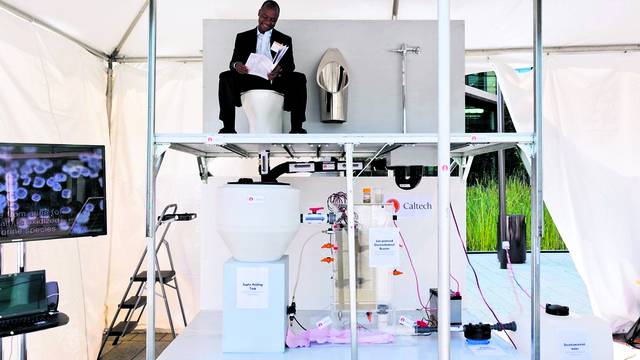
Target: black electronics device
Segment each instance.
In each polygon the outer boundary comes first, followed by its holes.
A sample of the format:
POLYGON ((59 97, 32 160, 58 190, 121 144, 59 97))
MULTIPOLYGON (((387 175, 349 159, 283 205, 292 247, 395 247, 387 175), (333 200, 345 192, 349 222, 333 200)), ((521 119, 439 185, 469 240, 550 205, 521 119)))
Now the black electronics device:
POLYGON ((106 212, 105 149, 102 145, 17 144, 0 143, 0 243, 22 240, 36 240, 105 235, 107 231, 106 212))
POLYGON ((47 298, 48 310, 53 312, 57 311, 59 299, 59 289, 57 281, 46 282, 46 294, 47 298))
POLYGON ((58 300, 58 287, 56 282, 46 283, 45 270, 40 270, 13 274, 0 275, 0 337, 9 336, 37 331, 59 326, 66 324, 69 320, 67 315, 56 312, 58 300))
POLYGON ((491 337, 491 330, 501 331, 508 330, 513 332, 517 331, 517 327, 516 323, 512 321, 512 322, 502 324, 498 323, 493 325, 480 323, 476 324, 468 324, 463 326, 464 336, 467 340, 489 340, 491 337))
POLYGON ((44 314, 48 313, 47 293, 46 289, 45 270, 39 270, 12 274, 0 275, 0 327, 6 321, 14 318, 25 317, 44 314))

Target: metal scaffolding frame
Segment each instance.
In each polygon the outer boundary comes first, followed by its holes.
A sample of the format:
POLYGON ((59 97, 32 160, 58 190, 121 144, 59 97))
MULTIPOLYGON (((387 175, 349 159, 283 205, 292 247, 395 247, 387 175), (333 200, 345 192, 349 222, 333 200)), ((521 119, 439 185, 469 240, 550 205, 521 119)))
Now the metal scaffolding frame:
MULTIPOLYGON (((449 75, 450 50, 450 0, 438 0, 438 134, 292 135, 215 135, 211 134, 191 135, 156 135, 155 128, 156 0, 149 0, 148 106, 146 235, 150 252, 155 248, 155 237, 152 229, 155 210, 155 182, 165 151, 171 147, 181 150, 193 149, 194 139, 200 137, 200 144, 214 148, 221 147, 241 156, 251 156, 251 152, 240 148, 244 144, 281 144, 290 154, 289 144, 335 144, 343 146, 347 164, 347 199, 349 216, 353 218, 353 157, 355 147, 359 145, 383 145, 438 144, 438 290, 440 294, 449 292, 450 247, 449 242, 449 175, 452 144, 463 145, 482 143, 500 144, 505 142, 504 134, 450 134, 450 79, 449 75), (465 143, 457 142, 461 139, 470 140, 465 143)), ((542 63, 541 22, 541 0, 536 0, 534 8, 534 109, 535 125, 531 140, 532 188, 532 297, 531 305, 532 315, 532 350, 531 359, 540 360, 540 312, 539 305, 540 265, 539 261, 542 232, 542 138, 541 67, 542 63)), ((150 256, 147 274, 147 284, 153 284, 147 288, 148 307, 146 337, 147 341, 146 360, 155 359, 155 263, 150 256)), ((438 360, 448 360, 450 356, 450 305, 447 297, 438 297, 438 319, 446 319, 438 323, 438 360)), ((355 281, 349 289, 351 309, 351 360, 358 360, 356 309, 357 299, 355 281)), ((353 226, 348 226, 349 272, 355 279, 355 238, 353 226)), ((210 153, 208 148, 199 148, 200 156, 207 157, 210 153)))
MULTIPOLYGON (((230 156, 252 158, 257 158, 266 145, 271 147, 271 156, 288 157, 290 152, 295 157, 316 157, 318 147, 322 148, 322 156, 344 156, 347 168, 345 179, 349 216, 353 217, 353 163, 354 156, 363 157, 371 157, 386 147, 396 147, 406 146, 416 148, 423 146, 439 146, 439 152, 445 154, 439 162, 438 176, 446 178, 446 182, 439 180, 439 184, 449 182, 449 174, 452 167, 449 162, 452 157, 461 167, 460 176, 466 176, 470 162, 475 155, 523 145, 534 147, 535 135, 530 133, 516 133, 451 134, 445 138, 450 141, 438 141, 438 134, 426 133, 424 134, 310 134, 306 135, 262 134, 148 134, 153 137, 152 146, 149 152, 152 163, 148 163, 148 185, 147 218, 152 219, 155 206, 155 181, 161 166, 165 153, 170 149, 194 155, 197 158, 203 180, 207 177, 206 159, 230 156), (442 147, 444 143, 451 146, 443 151, 442 147)), ((438 291, 449 292, 449 274, 448 265, 449 252, 449 232, 442 231, 443 214, 438 213, 439 228, 438 244, 439 248, 438 272, 439 276, 438 291), (447 278, 444 284, 441 277, 447 278)), ((351 359, 358 359, 356 308, 357 304, 355 282, 349 288, 351 311, 351 359)), ((449 359, 449 321, 442 321, 444 328, 438 332, 439 337, 438 346, 440 359, 449 359)), ((355 278, 355 230, 350 226, 348 230, 348 245, 350 250, 349 271, 355 278)), ((439 188, 438 207, 449 217, 449 206, 448 187, 439 188), (448 192, 443 196, 439 193, 443 191, 448 192)), ((147 359, 155 359, 155 348, 153 344, 155 333, 153 326, 147 326, 147 359)), ((148 307, 155 302, 153 286, 147 286, 148 307)), ((155 246, 155 239, 152 232, 148 234, 148 247, 155 246)), ((154 312, 148 311, 148 325, 155 322, 154 312)), ((156 271, 155 262, 148 265, 148 276, 156 271)), ((450 318, 450 313, 438 313, 440 319, 450 318)), ((147 284, 154 284, 151 278, 147 284)), ((437 309, 442 312, 440 304, 437 309)))
MULTIPOLYGON (((75 43, 97 57, 109 63, 108 74, 112 63, 148 62, 148 102, 146 218, 146 234, 148 250, 153 251, 156 241, 153 229, 153 219, 155 212, 155 181, 166 150, 172 148, 197 155, 199 159, 220 156, 221 152, 210 154, 207 149, 199 149, 193 145, 224 149, 238 156, 251 156, 252 152, 243 150, 238 144, 280 144, 292 157, 291 144, 332 144, 342 146, 347 159, 347 169, 352 169, 354 151, 361 145, 397 145, 438 144, 439 183, 438 244, 439 267, 438 290, 442 293, 448 292, 449 244, 449 213, 441 208, 448 209, 450 157, 469 157, 459 163, 468 165, 475 154, 512 146, 512 143, 531 144, 532 225, 532 278, 531 325, 532 359, 540 360, 540 312, 539 308, 540 272, 540 246, 543 235, 542 129, 542 71, 541 0, 535 0, 533 15, 534 31, 533 48, 493 49, 466 50, 465 55, 488 55, 508 52, 533 51, 534 57, 534 133, 502 136, 495 134, 449 134, 449 96, 450 78, 439 74, 448 74, 450 41, 449 36, 450 7, 449 0, 438 0, 438 87, 439 93, 438 134, 407 134, 403 136, 395 134, 331 135, 298 135, 261 137, 237 135, 233 137, 203 134, 191 135, 155 134, 155 93, 156 59, 184 62, 202 61, 202 56, 180 57, 156 57, 156 0, 146 1, 110 56, 73 37, 52 25, 0 0, 0 8, 51 31, 75 43), (148 56, 131 58, 120 56, 119 52, 148 5, 149 11, 149 39, 148 56), (460 147, 452 150, 451 145, 460 147)), ((147 284, 153 284, 147 288, 148 307, 146 349, 146 359, 155 359, 155 262, 149 257, 147 284)), ((640 51, 639 43, 601 46, 567 46, 544 49, 546 53, 555 52, 640 51)), ((438 334, 439 360, 449 359, 450 333, 444 326, 438 334)), ((356 322, 352 318, 351 325, 352 338, 351 359, 357 359, 356 322)), ((442 301, 438 307, 439 319, 450 319, 449 301, 442 301)), ((353 203, 353 181, 347 181, 348 203, 353 203)), ((355 247, 353 229, 349 229, 349 248, 355 247)), ((353 308, 356 303, 356 290, 350 287, 350 296, 353 308)), ((350 272, 355 273, 355 259, 350 259, 350 272)), ((397 1, 394 1, 394 19, 397 15, 397 1)), ((347 171, 347 179, 352 179, 352 171, 347 171)), ((107 97, 112 95, 108 90, 107 97)))

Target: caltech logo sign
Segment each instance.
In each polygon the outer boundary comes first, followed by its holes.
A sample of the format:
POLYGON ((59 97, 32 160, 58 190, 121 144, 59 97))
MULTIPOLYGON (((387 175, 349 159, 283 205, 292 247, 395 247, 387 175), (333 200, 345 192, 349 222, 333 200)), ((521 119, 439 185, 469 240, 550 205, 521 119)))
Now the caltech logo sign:
POLYGON ((395 214, 399 217, 427 217, 433 212, 433 206, 431 200, 424 196, 398 194, 394 194, 386 199, 386 203, 389 203, 393 205, 395 214))

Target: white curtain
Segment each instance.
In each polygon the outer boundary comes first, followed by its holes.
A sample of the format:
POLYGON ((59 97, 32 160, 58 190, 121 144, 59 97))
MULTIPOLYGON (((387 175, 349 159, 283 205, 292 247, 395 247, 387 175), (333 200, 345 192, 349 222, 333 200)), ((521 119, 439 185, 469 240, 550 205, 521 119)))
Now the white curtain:
MULTIPOLYGON (((112 319, 134 269, 146 246, 145 229, 146 180, 147 78, 146 64, 116 66, 114 70, 114 92, 111 137, 113 152, 113 182, 116 189, 111 206, 114 212, 111 228, 111 246, 108 296, 106 302, 108 309, 106 320, 112 319)), ((202 129, 202 72, 200 63, 157 63, 156 115, 156 133, 200 133, 202 129)), ((201 198, 201 185, 195 156, 169 150, 166 155, 157 180, 157 209, 158 215, 166 205, 174 203, 178 205, 178 212, 194 212, 200 214, 201 198)), ((188 321, 196 314, 200 307, 199 299, 200 269, 200 219, 194 221, 174 223, 167 235, 169 242, 188 321)), ((184 328, 175 291, 168 289, 168 295, 174 325, 178 329, 184 328)), ((170 329, 162 298, 156 297, 156 327, 170 329)), ((163 248, 159 259, 161 268, 167 271, 169 264, 163 248)), ((146 324, 146 311, 140 322, 146 324)), ((142 269, 146 271, 146 260, 142 269)), ((156 293, 161 293, 158 287, 156 293)))
MULTIPOLYGON (((543 72, 543 132, 544 200, 571 254, 577 269, 586 284, 594 314, 607 320, 614 332, 626 331, 640 314, 640 220, 640 191, 637 187, 640 182, 640 113, 638 109, 640 98, 640 53, 602 53, 598 54, 552 54, 544 57, 543 72)), ((500 61, 492 59, 493 66, 517 131, 530 132, 533 128, 533 73, 519 74, 500 61)))
MULTIPOLYGON (((105 102, 106 76, 104 63, 69 41, 0 10, 0 124, 0 142, 87 144, 104 144, 107 150, 107 172, 110 167, 108 129, 105 102)), ((27 270, 45 269, 48 281, 58 281, 60 290, 59 310, 67 314, 71 320, 65 326, 30 334, 27 338, 29 359, 94 359, 100 342, 104 319, 104 300, 106 294, 109 236, 40 241, 27 243, 27 270)), ((16 245, 2 245, 2 273, 16 272, 16 245)), ((8 359, 12 351, 14 360, 18 352, 15 337, 3 338, 4 359, 8 359)), ((107 181, 108 194, 112 188, 107 181)))

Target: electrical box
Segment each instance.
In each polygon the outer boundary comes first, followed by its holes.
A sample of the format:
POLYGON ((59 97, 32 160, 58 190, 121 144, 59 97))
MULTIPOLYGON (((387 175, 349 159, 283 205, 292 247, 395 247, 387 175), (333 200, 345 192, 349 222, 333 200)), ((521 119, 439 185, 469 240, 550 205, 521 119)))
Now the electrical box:
MULTIPOLYGON (((462 305, 461 307, 462 298, 459 293, 450 292, 450 302, 451 324, 455 326, 462 325, 462 320, 461 313, 462 305)), ((437 321, 438 295, 438 288, 430 288, 430 298, 428 306, 430 310, 429 313, 430 319, 437 321)))

